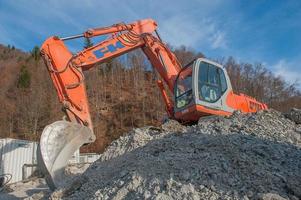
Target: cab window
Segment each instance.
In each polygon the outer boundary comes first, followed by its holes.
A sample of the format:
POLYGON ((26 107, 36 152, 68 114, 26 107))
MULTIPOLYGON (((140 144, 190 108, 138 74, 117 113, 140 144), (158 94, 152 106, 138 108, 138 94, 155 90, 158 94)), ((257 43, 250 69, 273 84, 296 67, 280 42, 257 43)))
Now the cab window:
POLYGON ((227 87, 225 76, 223 70, 218 67, 211 64, 205 62, 201 62, 199 69, 198 79, 198 83, 199 97, 201 100, 209 102, 215 102, 221 97, 222 93, 226 91, 227 87))
POLYGON ((219 68, 218 70, 219 70, 220 81, 221 85, 221 90, 223 94, 227 89, 227 86, 226 79, 225 75, 222 69, 219 68))
POLYGON ((176 107, 178 108, 182 108, 189 104, 191 102, 192 98, 192 70, 190 66, 189 68, 188 68, 179 74, 179 75, 176 82, 176 89, 175 94, 176 107))

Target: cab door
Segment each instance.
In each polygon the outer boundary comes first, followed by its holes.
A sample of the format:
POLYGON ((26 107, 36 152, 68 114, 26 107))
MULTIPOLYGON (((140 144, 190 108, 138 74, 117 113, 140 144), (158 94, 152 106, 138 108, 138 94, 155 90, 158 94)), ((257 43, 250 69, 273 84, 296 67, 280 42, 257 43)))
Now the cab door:
POLYGON ((177 112, 187 108, 188 107, 194 104, 193 98, 194 100, 193 87, 193 71, 192 64, 189 66, 188 66, 180 72, 176 80, 174 95, 175 99, 174 98, 175 105, 174 110, 175 108, 175 112, 177 112))
POLYGON ((225 82, 225 79, 222 67, 216 63, 202 58, 197 60, 195 63, 195 80, 194 85, 195 83, 196 104, 215 110, 222 110, 222 100, 223 95, 227 89, 227 86, 225 82))

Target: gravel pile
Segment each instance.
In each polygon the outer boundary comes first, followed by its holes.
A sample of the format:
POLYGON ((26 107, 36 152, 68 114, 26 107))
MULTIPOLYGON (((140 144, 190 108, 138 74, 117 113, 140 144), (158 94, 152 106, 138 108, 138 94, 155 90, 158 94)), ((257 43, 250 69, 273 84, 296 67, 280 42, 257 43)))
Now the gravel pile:
MULTIPOLYGON (((160 128, 148 127, 136 129, 127 135, 113 142, 103 154, 100 159, 91 165, 84 174, 71 183, 53 193, 51 199, 160 199, 164 200, 175 199, 265 199, 292 199, 296 200, 301 198, 301 124, 297 124, 298 117, 288 119, 285 115, 273 110, 257 112, 256 114, 243 115, 237 112, 229 117, 223 117, 213 116, 200 119, 197 125, 185 127, 174 121, 167 122, 160 128)), ((293 111, 298 113, 298 109, 293 111)))
POLYGON ((292 108, 290 112, 284 114, 286 117, 292 120, 298 124, 301 124, 301 111, 300 109, 292 108))

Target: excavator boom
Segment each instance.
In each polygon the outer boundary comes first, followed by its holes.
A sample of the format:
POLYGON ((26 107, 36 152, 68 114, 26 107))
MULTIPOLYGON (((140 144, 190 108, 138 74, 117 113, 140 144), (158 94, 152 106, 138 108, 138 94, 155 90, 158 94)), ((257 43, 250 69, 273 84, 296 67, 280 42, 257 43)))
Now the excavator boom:
POLYGON ((88 70, 97 64, 106 62, 111 59, 136 49, 141 48, 153 66, 161 77, 157 82, 163 98, 169 118, 175 119, 183 123, 191 123, 197 121, 200 117, 213 114, 220 115, 229 115, 235 110, 240 110, 243 112, 256 112, 257 110, 266 109, 266 105, 242 94, 238 95, 233 93, 230 80, 224 68, 218 64, 203 58, 198 58, 185 67, 181 66, 175 55, 161 40, 157 31, 157 23, 151 19, 144 19, 129 24, 121 23, 106 27, 90 29, 82 34, 61 38, 54 36, 47 39, 43 44, 41 48, 41 54, 44 60, 60 101, 68 120, 56 122, 46 127, 42 133, 38 155, 38 163, 41 169, 45 173, 47 182, 53 190, 60 184, 67 161, 74 151, 84 144, 93 142, 95 139, 85 86, 83 71, 88 70), (108 38, 97 44, 74 54, 70 52, 63 41, 84 37, 89 38, 108 34, 108 38), (167 94, 164 84, 166 84, 170 92, 175 96, 171 99, 167 94))

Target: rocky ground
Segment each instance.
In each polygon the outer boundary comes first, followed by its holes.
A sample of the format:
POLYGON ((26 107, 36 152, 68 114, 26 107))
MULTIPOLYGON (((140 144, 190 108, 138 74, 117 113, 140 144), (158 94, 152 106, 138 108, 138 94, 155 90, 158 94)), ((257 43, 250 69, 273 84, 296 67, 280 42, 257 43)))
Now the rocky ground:
POLYGON ((231 117, 221 117, 215 116, 202 118, 196 126, 184 127, 174 121, 169 121, 160 128, 148 127, 136 129, 127 135, 113 142, 97 162, 93 163, 87 171, 72 183, 56 191, 51 195, 52 199, 162 199, 264 199, 301 199, 301 138, 300 111, 295 110, 285 115, 273 110, 244 115, 235 112, 231 117))
POLYGON ((64 188, 59 189, 51 194, 46 192, 33 195, 29 199, 49 198, 54 199, 160 199, 164 200, 175 199, 253 199, 276 200, 289 199, 296 200, 301 198, 301 111, 295 109, 288 113, 282 114, 273 110, 259 112, 255 114, 241 114, 237 112, 229 117, 223 117, 213 116, 200 119, 197 125, 185 127, 174 121, 170 121, 164 124, 160 128, 152 127, 139 128, 113 142, 102 155, 100 159, 94 163, 80 176, 67 183, 64 188))
POLYGON ((0 193, 0 199, 7 200, 29 199, 40 199, 48 197, 51 194, 49 189, 44 179, 40 178, 34 178, 21 182, 11 184, 2 189, 0 193))
MULTIPOLYGON (((41 177, 38 175, 34 176, 26 180, 19 182, 7 185, 7 186, 0 188, 0 200, 17 200, 21 199, 32 200, 49 199, 50 194, 51 196, 51 191, 47 185, 45 179, 41 177)), ((88 168, 90 164, 86 163, 82 164, 71 164, 67 166, 65 171, 66 173, 66 181, 71 182, 80 175, 88 168)))

